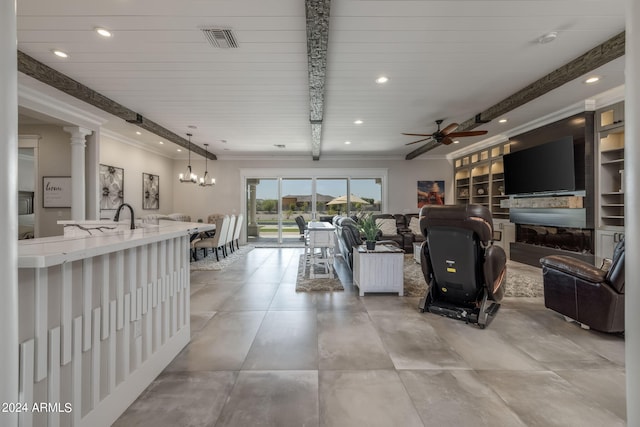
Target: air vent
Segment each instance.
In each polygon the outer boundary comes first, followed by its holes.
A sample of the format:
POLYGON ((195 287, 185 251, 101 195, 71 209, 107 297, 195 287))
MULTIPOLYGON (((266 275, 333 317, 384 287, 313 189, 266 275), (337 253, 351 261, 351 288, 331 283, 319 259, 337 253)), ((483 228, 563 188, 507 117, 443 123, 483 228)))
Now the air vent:
POLYGON ((286 148, 287 147, 283 144, 274 144, 274 147, 282 149, 286 148))
POLYGON ((211 28, 201 28, 201 30, 204 34, 206 38, 211 45, 216 48, 239 48, 235 37, 231 29, 211 28))

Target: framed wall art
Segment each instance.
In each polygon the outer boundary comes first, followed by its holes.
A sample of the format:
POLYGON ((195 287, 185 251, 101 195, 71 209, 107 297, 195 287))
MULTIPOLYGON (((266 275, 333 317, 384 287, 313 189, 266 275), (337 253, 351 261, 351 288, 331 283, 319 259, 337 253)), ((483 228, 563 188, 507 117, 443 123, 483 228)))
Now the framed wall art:
POLYGON ((102 193, 100 204, 100 210, 113 210, 118 208, 124 201, 124 191, 123 187, 124 183, 124 169, 112 166, 100 164, 99 173, 100 186, 102 193))
POLYGON ((159 209, 159 177, 160 176, 146 173, 142 173, 143 180, 143 184, 142 186, 143 190, 142 199, 142 208, 148 210, 155 210, 159 209))
POLYGON ((63 177, 43 176, 43 208, 70 208, 71 206, 72 193, 71 184, 71 177, 63 177))
POLYGON ((417 205, 419 209, 425 205, 444 205, 445 201, 444 180, 436 180, 432 181, 417 181, 417 205))

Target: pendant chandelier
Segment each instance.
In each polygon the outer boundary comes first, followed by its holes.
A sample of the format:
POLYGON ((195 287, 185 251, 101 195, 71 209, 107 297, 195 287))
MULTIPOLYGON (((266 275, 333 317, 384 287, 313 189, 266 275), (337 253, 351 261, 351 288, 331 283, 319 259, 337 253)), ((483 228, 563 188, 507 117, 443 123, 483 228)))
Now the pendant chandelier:
POLYGON ((179 181, 182 183, 197 183, 197 175, 192 172, 191 163, 190 164, 190 159, 191 149, 190 151, 191 138, 192 134, 191 133, 187 133, 187 134, 189 138, 189 153, 187 170, 183 173, 179 173, 179 181))
POLYGON ((210 145, 206 143, 204 144, 206 153, 205 158, 205 171, 204 175, 200 179, 199 185, 204 187, 208 186, 212 186, 216 184, 216 182, 215 178, 210 177, 208 173, 207 163, 208 153, 208 145, 210 145))

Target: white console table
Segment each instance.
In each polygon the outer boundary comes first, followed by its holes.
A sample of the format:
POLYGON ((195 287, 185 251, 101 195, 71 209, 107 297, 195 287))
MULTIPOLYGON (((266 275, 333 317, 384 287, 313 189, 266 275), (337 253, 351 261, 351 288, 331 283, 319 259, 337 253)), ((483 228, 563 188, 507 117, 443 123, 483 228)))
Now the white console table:
POLYGON ((365 292, 397 292, 399 296, 403 296, 403 273, 404 253, 401 249, 391 246, 377 244, 374 251, 367 250, 365 246, 360 246, 353 251, 353 279, 354 283, 359 289, 359 295, 364 296, 365 292))

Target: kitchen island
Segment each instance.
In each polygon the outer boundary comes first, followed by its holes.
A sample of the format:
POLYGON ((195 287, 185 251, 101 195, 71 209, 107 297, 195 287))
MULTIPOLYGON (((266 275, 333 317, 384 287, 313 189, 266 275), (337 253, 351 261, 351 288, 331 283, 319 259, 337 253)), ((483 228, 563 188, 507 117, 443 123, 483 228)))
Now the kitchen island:
POLYGON ((20 241, 18 257, 19 301, 20 403, 30 410, 19 412, 20 426, 110 426, 181 350, 190 340, 189 298, 190 292, 189 265, 190 235, 212 229, 208 224, 167 221, 160 221, 158 226, 124 230, 97 236, 58 236, 20 241), (33 405, 47 404, 48 411, 33 411, 33 405))

